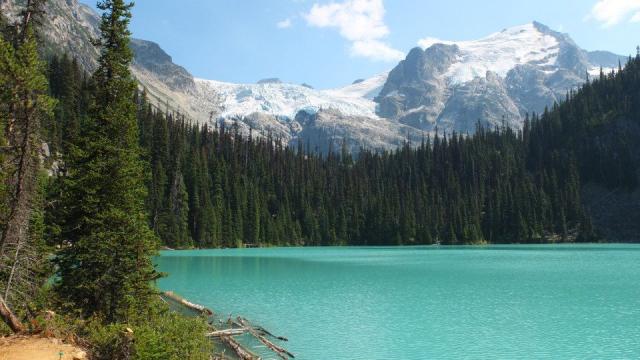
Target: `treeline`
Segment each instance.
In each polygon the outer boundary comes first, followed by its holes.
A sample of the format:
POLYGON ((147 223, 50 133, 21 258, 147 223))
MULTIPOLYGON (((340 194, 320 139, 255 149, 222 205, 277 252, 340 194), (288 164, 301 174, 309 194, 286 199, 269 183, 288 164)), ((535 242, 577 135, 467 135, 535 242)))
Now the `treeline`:
MULTIPOLYGON (((140 140, 148 166, 148 197, 146 203, 151 227, 166 246, 174 247, 233 247, 249 245, 386 245, 504 243, 534 243, 594 240, 594 232, 580 197, 581 185, 588 180, 613 188, 635 189, 637 185, 637 160, 623 134, 603 138, 612 124, 623 118, 638 121, 640 59, 636 58, 615 74, 603 74, 578 91, 569 93, 565 102, 527 120, 523 130, 479 128, 474 136, 468 137, 457 134, 427 137, 419 144, 407 144, 396 151, 379 153, 363 150, 356 159, 344 150, 324 155, 318 154, 303 146, 289 148, 278 139, 241 136, 235 127, 191 124, 180 116, 161 112, 147 102, 143 93, 137 97, 140 140)), ((74 136, 75 129, 82 126, 84 89, 91 87, 72 60, 62 57, 51 62, 52 95, 58 98, 55 148, 64 150, 65 139, 74 136)))
POLYGON ((596 79, 590 81, 577 92, 570 92, 564 102, 545 112, 540 118, 536 117, 525 129, 525 145, 528 151, 527 165, 531 172, 539 172, 551 158, 574 156, 577 160, 582 183, 594 182, 610 189, 624 189, 630 191, 638 188, 638 167, 640 163, 640 152, 636 140, 640 123, 640 49, 637 57, 630 58, 623 70, 621 65, 617 71, 606 74, 602 72, 596 79))

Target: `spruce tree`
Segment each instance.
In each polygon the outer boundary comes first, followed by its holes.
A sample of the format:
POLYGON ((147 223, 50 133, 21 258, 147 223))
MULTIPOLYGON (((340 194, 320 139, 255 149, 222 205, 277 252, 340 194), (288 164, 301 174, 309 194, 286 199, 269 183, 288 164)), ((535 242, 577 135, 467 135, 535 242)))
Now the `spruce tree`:
POLYGON ((155 292, 151 282, 158 277, 150 257, 155 254, 156 239, 149 227, 144 205, 146 195, 144 167, 140 157, 135 97, 136 85, 129 71, 132 54, 129 47, 130 35, 128 28, 131 5, 122 0, 106 0, 97 4, 103 12, 102 16, 99 66, 93 77, 95 88, 90 109, 91 121, 84 126, 82 135, 77 143, 72 145, 67 162, 64 194, 65 214, 63 225, 63 236, 69 243, 55 260, 59 268, 58 293, 86 316, 98 316, 107 322, 130 321, 134 314, 143 315, 155 292))

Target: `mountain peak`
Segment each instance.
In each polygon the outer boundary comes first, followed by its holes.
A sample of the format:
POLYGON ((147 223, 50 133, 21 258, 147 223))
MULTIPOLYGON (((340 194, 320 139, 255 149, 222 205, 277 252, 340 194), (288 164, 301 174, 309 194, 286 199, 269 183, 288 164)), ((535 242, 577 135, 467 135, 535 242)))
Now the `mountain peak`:
POLYGON ((258 81, 257 84, 262 84, 260 85, 269 84, 281 84, 283 83, 281 79, 277 78, 266 78, 258 81))
POLYGON ((544 32, 539 30, 546 28, 544 25, 534 22, 512 27, 477 40, 465 41, 443 41, 431 38, 423 39, 418 43, 424 48, 428 48, 438 44, 455 45, 459 48, 458 61, 450 67, 445 77, 454 83, 466 83, 478 77, 484 77, 488 71, 494 72, 501 77, 505 77, 509 71, 517 66, 532 63, 540 67, 550 67, 554 66, 558 57, 560 45, 558 37, 550 32, 544 32))
POLYGON ((614 63, 619 59, 616 55, 608 53, 588 53, 576 45, 569 35, 558 32, 539 22, 533 21, 526 24, 510 27, 476 40, 454 41, 427 38, 420 41, 421 48, 412 50, 406 58, 391 72, 388 80, 377 99, 379 115, 422 130, 431 131, 436 128, 447 131, 472 132, 478 119, 491 127, 506 122, 509 126, 520 127, 526 113, 539 112, 545 107, 563 98, 567 90, 580 86, 585 80, 584 74, 599 63, 614 63))
POLYGON ((532 24, 536 29, 542 32, 554 31, 550 28, 550 27, 542 23, 537 21, 533 21, 532 24))

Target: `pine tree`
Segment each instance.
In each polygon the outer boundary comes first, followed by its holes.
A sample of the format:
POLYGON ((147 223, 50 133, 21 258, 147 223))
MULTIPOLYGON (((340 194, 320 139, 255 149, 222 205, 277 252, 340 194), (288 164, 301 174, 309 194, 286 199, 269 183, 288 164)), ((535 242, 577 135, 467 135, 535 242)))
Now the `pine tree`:
POLYGON ((29 299, 41 285, 35 273, 36 269, 43 260, 35 242, 34 216, 40 215, 38 175, 40 168, 39 152, 41 144, 40 135, 40 126, 51 114, 54 102, 47 94, 47 80, 44 74, 45 67, 38 54, 33 19, 39 15, 43 0, 30 0, 26 2, 21 21, 15 25, 15 29, 9 39, 0 37, 0 124, 4 133, 2 156, 0 167, 0 177, 3 182, 0 191, 0 315, 14 331, 22 331, 22 325, 11 311, 25 307, 29 299))
POLYGON ((62 234, 71 245, 63 249, 56 261, 59 267, 57 292, 88 316, 98 316, 109 322, 130 320, 136 314, 142 316, 155 292, 151 282, 158 277, 150 258, 155 252, 155 238, 149 227, 143 204, 146 196, 144 169, 140 156, 135 101, 136 85, 129 71, 129 65, 132 59, 128 28, 132 4, 127 4, 122 0, 106 0, 98 4, 102 14, 99 67, 93 77, 95 84, 90 111, 91 122, 85 125, 81 139, 73 145, 67 161, 67 175, 65 179, 65 215, 62 234))

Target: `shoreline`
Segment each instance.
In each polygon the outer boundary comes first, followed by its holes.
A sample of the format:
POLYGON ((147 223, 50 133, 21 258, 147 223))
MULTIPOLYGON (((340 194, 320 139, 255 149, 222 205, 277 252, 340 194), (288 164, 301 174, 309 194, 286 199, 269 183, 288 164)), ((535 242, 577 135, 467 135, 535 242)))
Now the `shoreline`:
POLYGON ((569 247, 613 245, 640 246, 640 240, 637 242, 589 242, 583 243, 569 242, 547 243, 500 243, 496 244, 492 243, 482 244, 455 245, 445 244, 419 245, 354 245, 308 246, 280 246, 236 247, 231 248, 227 247, 201 248, 170 248, 164 247, 158 250, 160 252, 169 253, 173 252, 190 251, 223 250, 233 251, 236 250, 256 250, 279 249, 420 249, 431 248, 435 249, 440 248, 444 249, 463 248, 478 248, 476 249, 491 247, 540 247, 563 246, 569 247))
POLYGON ((282 342, 288 341, 287 338, 275 335, 260 326, 253 325, 246 319, 239 315, 235 321, 229 317, 225 322, 221 318, 215 317, 217 313, 207 307, 190 301, 172 291, 161 291, 160 298, 168 304, 173 310, 181 313, 185 316, 204 316, 207 320, 210 332, 202 334, 213 342, 217 349, 223 348, 222 352, 214 349, 213 359, 228 359, 227 350, 235 353, 237 359, 246 360, 258 360, 262 358, 259 355, 254 353, 246 343, 246 337, 244 342, 238 337, 248 336, 252 337, 258 341, 280 358, 286 360, 295 358, 295 356, 290 352, 276 344, 267 338, 282 342))

